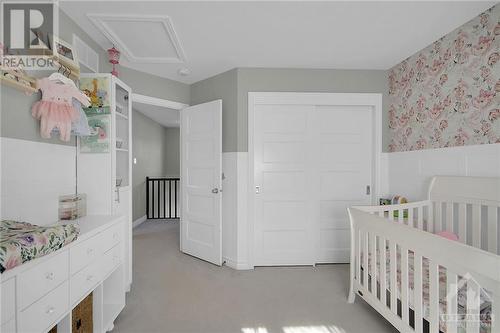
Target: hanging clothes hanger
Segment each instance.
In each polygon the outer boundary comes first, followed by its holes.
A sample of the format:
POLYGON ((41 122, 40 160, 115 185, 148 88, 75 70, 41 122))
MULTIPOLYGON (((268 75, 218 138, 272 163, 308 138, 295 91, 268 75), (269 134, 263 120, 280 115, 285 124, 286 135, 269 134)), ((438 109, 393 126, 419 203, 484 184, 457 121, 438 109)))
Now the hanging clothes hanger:
POLYGON ((55 72, 48 77, 49 80, 54 81, 59 81, 65 84, 67 84, 71 85, 76 88, 77 88, 74 82, 70 79, 62 74, 58 72, 55 72))

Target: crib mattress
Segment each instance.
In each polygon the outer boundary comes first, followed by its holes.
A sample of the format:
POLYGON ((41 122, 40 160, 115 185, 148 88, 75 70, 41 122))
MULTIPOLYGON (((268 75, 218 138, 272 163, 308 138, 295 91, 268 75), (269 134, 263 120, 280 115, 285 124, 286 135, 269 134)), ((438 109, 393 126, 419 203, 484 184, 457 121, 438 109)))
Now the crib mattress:
MULTIPOLYGON (((429 317, 430 303, 429 290, 430 286, 429 281, 429 262, 427 258, 423 258, 422 263, 423 280, 422 284, 423 316, 427 321, 429 317)), ((490 332, 491 304, 490 299, 486 291, 482 290, 480 298, 481 333, 485 333, 490 332)), ((439 302, 440 314, 446 314, 446 268, 439 266, 439 302)), ((408 299, 410 308, 414 310, 414 253, 409 250, 408 257, 408 278, 409 286, 408 299)), ((466 305, 466 285, 463 285, 458 292, 457 312, 464 320, 466 305)), ((387 290, 391 292, 390 277, 390 256, 389 249, 386 249, 386 268, 387 290)), ((397 285, 396 295, 400 301, 401 285, 401 268, 397 265, 397 285)), ((458 321, 459 332, 465 332, 465 321, 458 321)), ((439 327, 441 332, 446 332, 446 322, 440 319, 440 323, 439 327)), ((380 260, 377 260, 377 282, 379 282, 380 272, 380 260)), ((371 272, 372 259, 370 254, 368 259, 368 272, 371 272)), ((401 253, 397 250, 397 262, 401 263, 401 253)))
POLYGON ((49 254, 76 240, 79 234, 79 229, 77 225, 73 224, 60 224, 48 226, 39 226, 28 223, 9 220, 2 220, 0 224, 0 273, 18 266, 29 261, 49 254))

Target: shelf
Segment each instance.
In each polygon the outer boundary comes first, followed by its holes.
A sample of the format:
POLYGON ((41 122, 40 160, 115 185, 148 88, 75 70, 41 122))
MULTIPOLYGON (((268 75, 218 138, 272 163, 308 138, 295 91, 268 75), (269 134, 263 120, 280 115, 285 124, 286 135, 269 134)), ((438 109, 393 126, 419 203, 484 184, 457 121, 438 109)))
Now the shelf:
POLYGON ((34 88, 30 86, 27 86, 17 81, 7 78, 3 76, 0 76, 0 83, 4 84, 11 87, 25 92, 31 94, 35 93, 38 89, 34 88))
POLYGON ((126 116, 126 115, 119 112, 117 112, 115 113, 117 117, 127 120, 128 120, 128 116, 126 116))

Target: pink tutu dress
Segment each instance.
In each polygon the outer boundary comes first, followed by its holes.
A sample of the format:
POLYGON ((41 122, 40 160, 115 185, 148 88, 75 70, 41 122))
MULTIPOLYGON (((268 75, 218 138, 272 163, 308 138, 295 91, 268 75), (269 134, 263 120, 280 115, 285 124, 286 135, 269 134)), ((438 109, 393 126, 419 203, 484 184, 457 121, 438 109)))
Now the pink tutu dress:
POLYGON ((73 85, 60 83, 59 81, 54 81, 47 78, 37 80, 37 86, 42 92, 42 99, 36 102, 32 107, 32 116, 41 121, 41 137, 50 139, 52 130, 56 128, 59 129, 60 139, 64 141, 69 141, 71 132, 72 122, 78 120, 80 116, 79 112, 72 106, 72 97, 81 102, 83 106, 88 106, 89 102, 87 97, 73 85))

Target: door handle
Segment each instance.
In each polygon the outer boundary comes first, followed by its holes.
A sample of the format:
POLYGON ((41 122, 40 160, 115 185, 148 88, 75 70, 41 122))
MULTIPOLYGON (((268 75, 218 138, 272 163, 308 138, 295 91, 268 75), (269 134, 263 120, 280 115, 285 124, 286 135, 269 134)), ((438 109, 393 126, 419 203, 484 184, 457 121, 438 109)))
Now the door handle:
POLYGON ((256 194, 260 194, 260 186, 255 186, 255 192, 256 194))
POLYGON ((219 189, 217 188, 213 188, 211 192, 214 194, 215 194, 219 193, 219 189))

